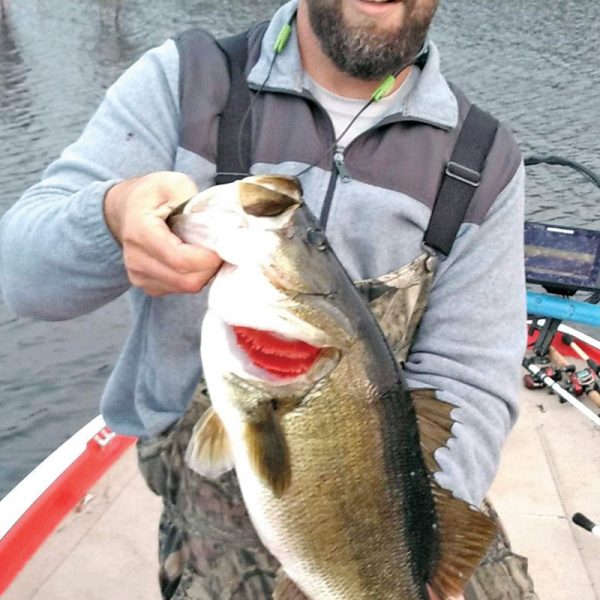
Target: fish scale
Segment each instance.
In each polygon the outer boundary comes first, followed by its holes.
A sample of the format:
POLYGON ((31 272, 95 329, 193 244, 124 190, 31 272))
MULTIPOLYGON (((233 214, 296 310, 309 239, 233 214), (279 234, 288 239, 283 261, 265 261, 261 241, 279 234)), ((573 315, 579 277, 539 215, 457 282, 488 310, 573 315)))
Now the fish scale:
MULTIPOLYGON (((267 546, 283 550, 275 553, 283 564, 295 565, 287 571, 294 580, 310 582, 303 588, 312 598, 398 598, 398 592, 407 600, 426 598, 424 588, 412 581, 411 551, 401 517, 401 493, 393 494, 380 474, 386 467, 383 440, 373 435, 383 418, 380 405, 372 395, 373 391, 345 385, 341 382, 357 380, 344 364, 340 363, 335 377, 314 399, 309 397, 302 413, 286 415, 283 423, 292 458, 292 485, 282 500, 275 503, 267 488, 255 499, 244 496, 256 521, 259 533, 261 519, 269 518, 278 522, 280 528, 275 539, 264 537, 267 546), (333 392, 339 402, 333 412, 327 399, 333 392), (372 477, 365 473, 364 464, 372 467, 372 477), (342 393, 336 393, 328 388, 343 386, 342 393), (313 534, 307 538, 301 535, 306 528, 313 534), (289 541, 300 539, 299 547, 289 541), (356 393, 348 394, 348 386, 356 393)), ((244 476, 237 471, 242 483, 244 476)))

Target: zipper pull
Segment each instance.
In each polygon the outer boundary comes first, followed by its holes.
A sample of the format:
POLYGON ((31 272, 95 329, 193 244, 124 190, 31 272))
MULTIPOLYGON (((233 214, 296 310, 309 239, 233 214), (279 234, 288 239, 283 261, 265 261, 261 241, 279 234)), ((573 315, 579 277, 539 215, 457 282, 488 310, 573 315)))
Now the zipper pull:
POLYGON ((351 181, 351 178, 346 167, 344 160, 343 149, 336 147, 333 159, 334 159, 334 163, 343 183, 347 183, 351 181))

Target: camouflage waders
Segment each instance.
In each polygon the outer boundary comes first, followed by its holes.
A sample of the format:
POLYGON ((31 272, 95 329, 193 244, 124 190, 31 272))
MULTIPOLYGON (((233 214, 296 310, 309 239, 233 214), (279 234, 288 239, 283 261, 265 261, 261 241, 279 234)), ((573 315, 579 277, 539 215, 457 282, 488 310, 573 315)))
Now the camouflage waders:
MULTIPOLYGON (((243 502, 236 477, 233 471, 212 480, 201 477, 185 465, 184 457, 193 428, 210 403, 205 387, 201 384, 184 416, 169 431, 154 439, 138 442, 138 455, 140 468, 150 488, 164 499, 159 531, 160 588, 164 600, 264 600, 272 597, 278 564, 263 546, 254 530, 243 502)), ((398 360, 404 360, 426 305, 433 277, 435 259, 426 253, 405 267, 377 279, 357 282, 357 286, 368 300, 398 360)), ((537 600, 526 568, 526 560, 513 554, 505 536, 500 532, 483 564, 476 573, 465 595, 465 600, 537 600)), ((299 600, 303 594, 295 592, 293 598, 299 600)), ((495 515, 489 505, 485 508, 495 515)))

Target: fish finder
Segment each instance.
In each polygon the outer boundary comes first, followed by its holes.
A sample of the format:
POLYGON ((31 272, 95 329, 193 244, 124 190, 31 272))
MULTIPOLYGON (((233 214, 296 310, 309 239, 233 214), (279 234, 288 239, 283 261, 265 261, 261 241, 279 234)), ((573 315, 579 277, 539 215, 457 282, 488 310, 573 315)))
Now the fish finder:
POLYGON ((600 231, 579 228, 558 226, 535 222, 525 222, 525 265, 526 279, 528 283, 542 285, 547 292, 565 295, 571 295, 578 291, 597 291, 600 286, 600 231))

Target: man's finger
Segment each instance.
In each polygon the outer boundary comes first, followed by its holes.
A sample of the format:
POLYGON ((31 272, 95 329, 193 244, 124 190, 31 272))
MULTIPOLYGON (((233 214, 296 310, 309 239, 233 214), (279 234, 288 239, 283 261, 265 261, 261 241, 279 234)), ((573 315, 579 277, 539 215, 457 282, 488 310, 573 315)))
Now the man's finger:
POLYGON ((190 200, 194 196, 191 195, 182 199, 175 200, 171 200, 159 206, 154 210, 154 214, 161 220, 166 221, 169 216, 177 209, 190 200))
POLYGON ((218 255, 203 247, 184 243, 181 239, 171 232, 164 222, 156 217, 147 216, 148 224, 139 240, 135 243, 149 254, 175 271, 182 274, 216 269, 222 261, 218 255))
POLYGON ((202 271, 184 274, 175 271, 148 255, 135 255, 126 260, 130 282, 135 286, 141 288, 150 295, 162 295, 170 293, 197 293, 214 276, 214 269, 207 269, 202 271))
POLYGON ((157 174, 159 177, 155 179, 159 194, 163 198, 171 205, 175 207, 198 193, 198 189, 194 181, 188 176, 182 173, 176 172, 162 172, 157 174))

